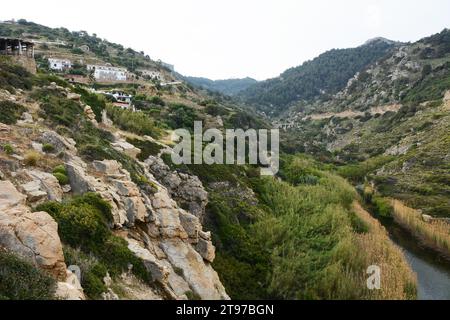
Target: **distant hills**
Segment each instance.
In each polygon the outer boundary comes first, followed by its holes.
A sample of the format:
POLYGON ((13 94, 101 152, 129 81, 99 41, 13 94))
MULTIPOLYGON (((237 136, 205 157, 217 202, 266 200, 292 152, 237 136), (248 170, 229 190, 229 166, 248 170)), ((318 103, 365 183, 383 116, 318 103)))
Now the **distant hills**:
POLYGON ((198 77, 183 77, 186 81, 196 86, 206 90, 212 91, 219 92, 226 95, 233 96, 255 84, 259 81, 248 77, 241 79, 212 80, 206 78, 198 77))
POLYGON ((358 72, 387 54, 391 49, 398 45, 398 43, 382 38, 378 38, 368 41, 363 45, 356 48, 342 49, 333 49, 322 54, 313 60, 305 62, 300 66, 288 69, 278 77, 257 83, 240 92, 238 96, 243 103, 255 106, 261 111, 275 115, 281 113, 291 106, 300 101, 311 101, 320 96, 333 95, 345 87, 350 79, 358 72))

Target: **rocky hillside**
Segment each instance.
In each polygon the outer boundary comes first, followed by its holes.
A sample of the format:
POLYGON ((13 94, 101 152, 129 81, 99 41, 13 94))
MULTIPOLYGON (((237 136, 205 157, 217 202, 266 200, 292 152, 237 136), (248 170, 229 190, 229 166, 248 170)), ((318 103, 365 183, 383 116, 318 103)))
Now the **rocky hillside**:
POLYGON ((293 107, 275 123, 279 126, 286 129, 294 150, 305 151, 337 164, 341 173, 356 182, 363 182, 365 178, 374 183, 383 195, 398 198, 432 216, 450 216, 450 203, 448 199, 449 132, 450 48, 450 31, 445 31, 411 44, 402 45, 396 48, 388 55, 354 75, 345 88, 331 97, 313 102, 304 102, 293 107))
MULTIPOLYGON (((60 86, 39 76, 39 80, 28 73, 28 80, 40 82, 30 91, 8 87, 9 91, 1 89, 0 165, 1 171, 0 192, 0 246, 5 250, 16 255, 52 276, 56 287, 55 296, 64 298, 153 299, 227 299, 228 295, 211 265, 215 256, 215 249, 211 242, 211 234, 204 231, 200 221, 207 201, 207 195, 198 179, 187 175, 178 175, 165 168, 155 167, 152 162, 137 160, 142 151, 126 141, 132 133, 122 132, 112 124, 104 109, 103 122, 97 120, 91 107, 82 102, 84 98, 68 85, 60 86), (81 269, 81 285, 67 268, 74 264, 81 269), (187 211, 177 204, 188 204, 187 211)), ((156 144, 151 137, 134 137, 142 144, 154 144, 167 151, 169 146, 156 144)), ((15 292, 0 292, 13 298, 15 292)))
MULTIPOLYGON (((0 56, 0 299, 50 299, 56 297, 78 299, 410 299, 416 298, 416 280, 401 251, 392 244, 384 228, 358 204, 362 201, 349 183, 330 171, 331 167, 304 155, 282 155, 279 177, 261 177, 257 165, 175 165, 170 159, 173 129, 184 128, 191 130, 194 120, 202 120, 205 128, 268 128, 269 124, 220 96, 213 97, 182 82, 168 86, 143 78, 123 83, 101 84, 97 83, 73 84, 64 80, 64 72, 51 72, 39 63, 37 74, 30 74, 11 59, 0 56), (133 95, 134 110, 118 109, 98 88, 122 89, 133 95), (380 265, 389 280, 381 290, 368 290, 366 270, 373 263, 380 265)), ((125 57, 127 53, 109 54, 71 52, 86 41, 95 38, 83 33, 70 34, 75 38, 68 48, 54 43, 40 48, 41 59, 63 51, 104 62, 125 57)), ((66 31, 23 22, 13 26, 20 35, 57 42, 57 35, 66 31)), ((293 142, 284 147, 296 147, 293 142)))

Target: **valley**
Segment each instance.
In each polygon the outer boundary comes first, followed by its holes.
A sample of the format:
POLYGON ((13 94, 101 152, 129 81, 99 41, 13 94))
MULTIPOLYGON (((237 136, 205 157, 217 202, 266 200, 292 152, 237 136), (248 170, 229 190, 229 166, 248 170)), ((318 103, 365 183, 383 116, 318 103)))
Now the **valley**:
POLYGON ((50 28, 24 20, 0 24, 0 38, 5 39, 5 52, 0 55, 0 263, 0 299, 87 299, 264 300, 385 300, 450 299, 450 152, 450 30, 410 43, 401 43, 378 37, 356 48, 333 50, 281 74, 279 78, 258 82, 249 78, 220 82, 181 76, 167 63, 152 60, 148 55, 84 32, 72 32, 63 28, 50 28), (192 133, 194 121, 202 121, 204 130, 280 128, 281 140, 280 169, 276 177, 261 177, 262 164, 175 164, 172 160, 174 130, 183 128, 192 133), (367 285, 369 267, 381 268, 381 288, 372 291, 367 285), (10 44, 25 39, 34 56, 23 57, 23 52, 10 44), (80 268, 81 278, 70 271, 73 266, 80 268))

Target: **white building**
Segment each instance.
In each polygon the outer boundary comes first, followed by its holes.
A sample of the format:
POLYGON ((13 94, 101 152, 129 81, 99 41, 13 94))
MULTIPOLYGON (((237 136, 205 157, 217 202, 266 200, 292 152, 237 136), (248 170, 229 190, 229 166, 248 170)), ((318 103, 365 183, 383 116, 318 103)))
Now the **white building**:
POLYGON ((50 58, 48 59, 49 67, 50 69, 55 70, 62 71, 68 69, 70 69, 72 66, 71 60, 54 58, 50 58))
POLYGON ((131 104, 131 103, 133 96, 131 95, 126 94, 125 92, 119 91, 113 91, 108 94, 115 98, 117 102, 128 103, 126 104, 131 104))
POLYGON ((87 69, 90 71, 94 71, 94 76, 96 80, 103 81, 126 81, 127 79, 127 70, 124 68, 119 68, 110 66, 96 65, 87 65, 87 69))
POLYGON ((157 71, 153 70, 150 70, 142 69, 138 71, 140 71, 144 77, 147 77, 152 79, 161 80, 159 81, 163 80, 161 73, 157 71))

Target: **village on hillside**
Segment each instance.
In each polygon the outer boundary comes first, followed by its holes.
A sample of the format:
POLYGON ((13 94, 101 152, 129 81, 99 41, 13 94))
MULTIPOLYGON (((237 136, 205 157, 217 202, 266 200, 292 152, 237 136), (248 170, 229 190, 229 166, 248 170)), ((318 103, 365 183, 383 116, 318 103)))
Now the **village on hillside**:
MULTIPOLYGON (((93 53, 88 45, 84 44, 77 47, 71 47, 64 41, 58 40, 38 39, 32 34, 24 34, 19 38, 5 37, 0 33, 0 55, 7 55, 12 57, 20 64, 32 73, 36 73, 38 67, 54 73, 64 78, 72 84, 89 85, 92 91, 104 95, 115 105, 124 109, 136 110, 132 104, 133 96, 121 89, 124 85, 143 84, 149 84, 159 87, 168 87, 183 84, 173 76, 175 70, 173 65, 160 61, 152 61, 149 56, 144 56, 149 65, 130 71, 125 67, 112 64, 101 60, 93 53), (95 84, 109 88, 107 90, 97 90, 95 84)), ((8 25, 18 25, 17 21, 3 21, 2 23, 8 25)), ((84 36, 81 31, 80 36, 84 36)))

